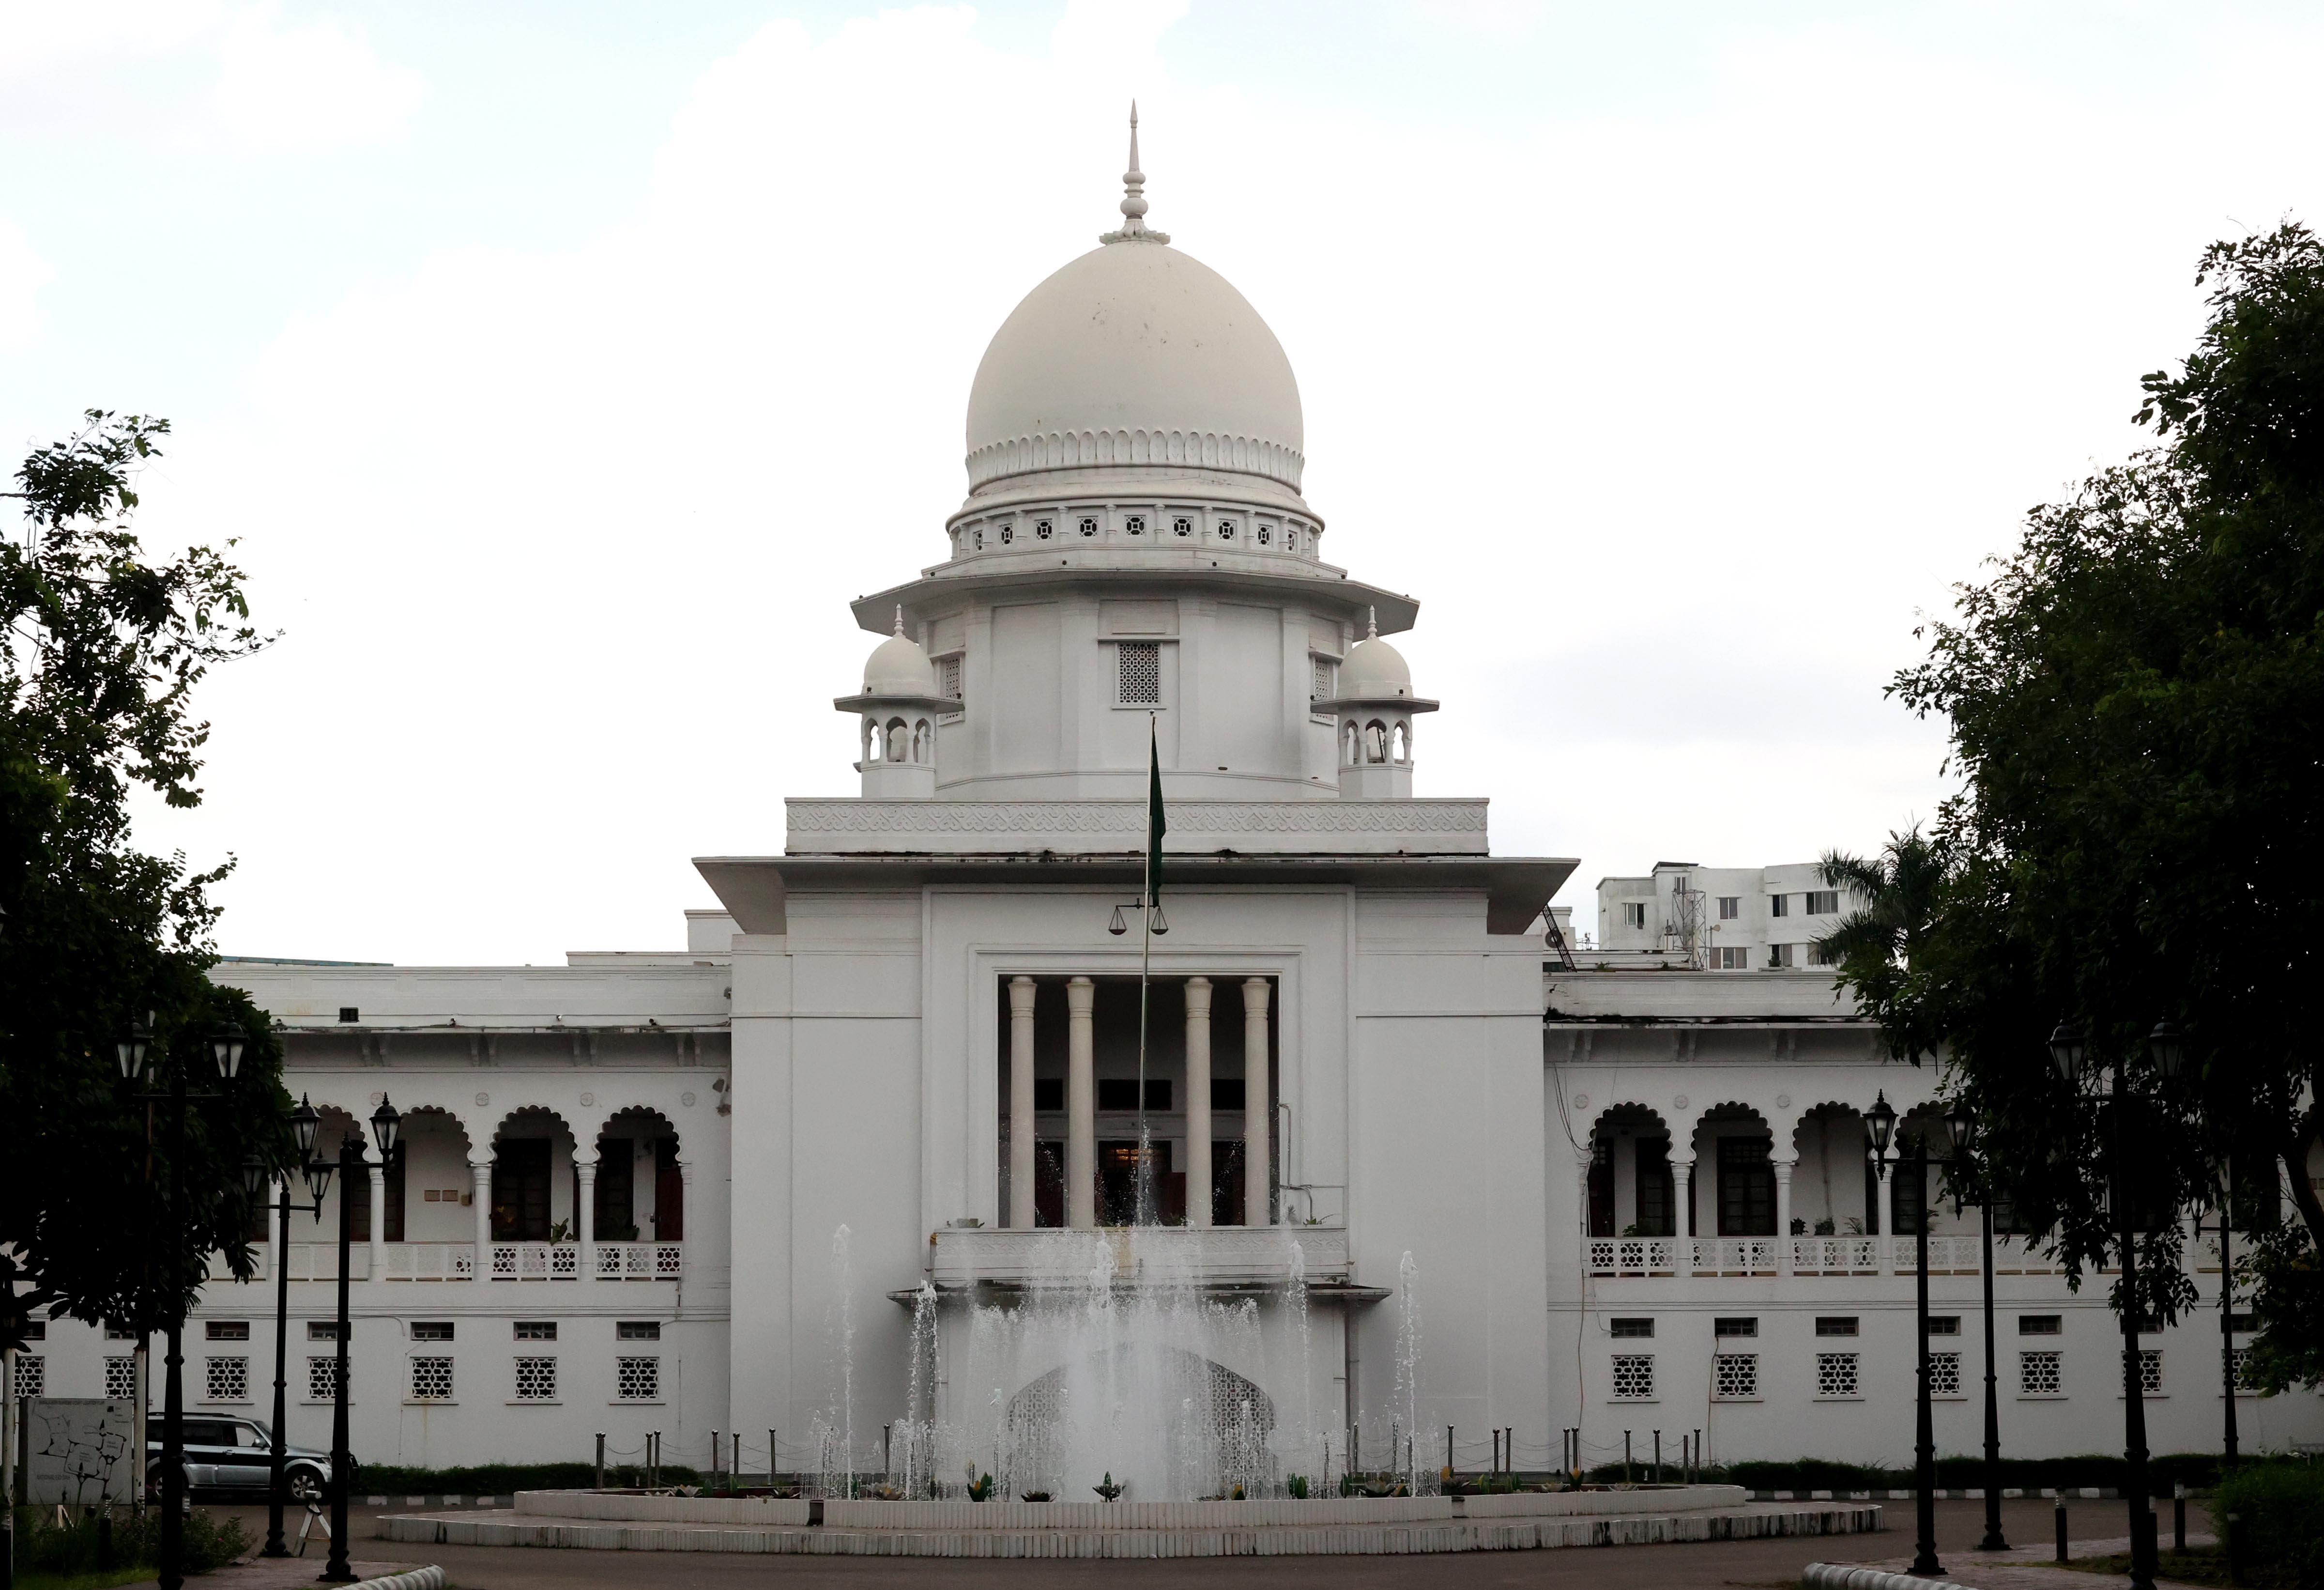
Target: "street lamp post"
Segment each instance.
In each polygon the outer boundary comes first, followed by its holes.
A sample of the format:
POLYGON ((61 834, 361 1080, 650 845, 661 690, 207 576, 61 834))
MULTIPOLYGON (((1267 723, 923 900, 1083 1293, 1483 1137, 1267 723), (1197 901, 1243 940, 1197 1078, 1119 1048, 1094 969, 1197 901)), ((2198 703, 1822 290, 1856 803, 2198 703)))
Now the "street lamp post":
MULTIPOLYGON (((273 1260, 277 1281, 276 1346, 269 1469, 269 1530, 261 1556, 281 1558, 290 1555, 285 1537, 287 1419, 288 1252, 292 1212, 310 1212, 319 1220, 323 1201, 318 1191, 309 1203, 293 1203, 289 1177, 281 1179, 275 1206, 278 1222, 273 1260)), ((301 1169, 312 1160, 319 1117, 304 1097, 291 1118, 301 1169)), ((255 1201, 271 1172, 265 1160, 254 1156, 244 1162, 245 1189, 255 1201)))
MULTIPOLYGON (((1980 1187, 1982 1296, 1984 1336, 1984 1476, 1985 1534, 1976 1549, 1987 1551, 2009 1550, 2002 1527, 1995 1305, 1992 1193, 1990 1187, 1980 1187)), ((1976 1136, 1976 1118, 1964 1103, 1957 1100, 1945 1117, 1955 1158, 1967 1169, 1976 1136)))
MULTIPOLYGON (((2110 1120, 2112 1160, 2109 1192, 2116 1216, 2116 1234, 2121 1249, 2121 1317, 2127 1500, 2131 1542, 2130 1580, 2133 1590, 2153 1590, 2157 1549, 2151 1509, 2139 1322, 2136 1236, 2128 1166, 2130 1111, 2135 1102, 2127 1064, 2119 1061, 2111 1066, 2111 1084, 2099 1101, 2110 1120)), ((2066 1084, 2077 1090, 2089 1057, 2087 1040, 2080 1026, 2061 1021, 2048 1040, 2054 1063, 2066 1084)), ((2163 1022, 2150 1037, 2150 1056, 2158 1073, 2166 1082, 2176 1077, 2184 1051, 2176 1029, 2163 1022)))
MULTIPOLYGON (((333 1171, 340 1172, 333 1428, 330 1487, 331 1550, 320 1583, 351 1583, 356 1579, 347 1555, 348 1493, 353 1465, 349 1446, 349 1272, 351 1262, 354 1173, 367 1167, 363 1137, 355 1131, 343 1134, 337 1160, 308 1160, 306 1166, 310 1189, 319 1204, 333 1171)), ((390 1160, 400 1124, 400 1114, 384 1098, 370 1122, 383 1166, 390 1160)))
MULTIPOLYGON (((1934 1466, 1931 1373, 1927 1231, 1929 1221, 1927 1137, 1925 1131, 1915 1134, 1914 1151, 1908 1160, 1897 1144, 1900 1172, 1908 1164, 1919 1179, 1916 1204, 1916 1314, 1917 1334, 1916 1411, 1916 1551, 1910 1571, 1916 1576, 1941 1576, 1945 1573, 1937 1557, 1934 1540, 1934 1466)), ((1867 1128, 1878 1173, 1885 1179, 1897 1113, 1886 1102, 1884 1090, 1867 1116, 1867 1128)))

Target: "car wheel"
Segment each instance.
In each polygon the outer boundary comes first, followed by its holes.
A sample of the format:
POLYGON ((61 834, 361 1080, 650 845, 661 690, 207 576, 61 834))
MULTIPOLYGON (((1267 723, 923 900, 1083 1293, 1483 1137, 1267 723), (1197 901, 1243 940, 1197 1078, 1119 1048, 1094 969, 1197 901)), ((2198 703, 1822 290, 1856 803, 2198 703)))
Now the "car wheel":
POLYGON ((289 1469, 286 1474, 286 1487, 290 1500, 301 1504, 324 1500, 325 1489, 321 1475, 312 1467, 296 1466, 289 1469))

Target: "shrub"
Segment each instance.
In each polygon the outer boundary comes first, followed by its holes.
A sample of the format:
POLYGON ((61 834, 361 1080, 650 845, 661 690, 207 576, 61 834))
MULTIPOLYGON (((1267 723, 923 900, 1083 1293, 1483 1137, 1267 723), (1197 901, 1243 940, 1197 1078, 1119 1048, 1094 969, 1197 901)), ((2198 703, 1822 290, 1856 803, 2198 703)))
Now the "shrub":
MULTIPOLYGON (((28 1569, 60 1575, 95 1573, 98 1563, 99 1521, 94 1516, 74 1519, 61 1529, 54 1523, 54 1509, 18 1508, 16 1546, 20 1563, 28 1569)), ((207 1573, 249 1553, 254 1546, 238 1518, 219 1519, 204 1510, 185 1516, 183 1536, 184 1566, 190 1574, 207 1573)), ((154 1508, 135 1511, 117 1509, 112 1516, 112 1557, 115 1567, 154 1566, 158 1564, 160 1511, 154 1508)))
POLYGON ((2214 1518, 2236 1513, 2250 1564, 2262 1570, 2291 1575, 2302 1590, 2324 1590, 2324 1468, 2289 1462, 2263 1462, 2238 1468, 2222 1480, 2214 1496, 2214 1518))

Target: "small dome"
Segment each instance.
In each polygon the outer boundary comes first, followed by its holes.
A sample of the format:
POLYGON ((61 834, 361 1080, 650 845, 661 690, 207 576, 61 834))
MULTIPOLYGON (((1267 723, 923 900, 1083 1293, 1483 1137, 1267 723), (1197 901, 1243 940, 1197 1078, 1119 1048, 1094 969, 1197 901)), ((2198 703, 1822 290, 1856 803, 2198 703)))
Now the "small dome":
POLYGON ((862 695, 871 696, 931 698, 936 694, 937 683, 933 667, 924 650, 902 632, 899 614, 897 631, 877 647, 865 663, 862 695))
POLYGON ((1410 669, 1399 652, 1374 633, 1351 647, 1339 671, 1338 694, 1344 698, 1410 698, 1413 694, 1410 669))

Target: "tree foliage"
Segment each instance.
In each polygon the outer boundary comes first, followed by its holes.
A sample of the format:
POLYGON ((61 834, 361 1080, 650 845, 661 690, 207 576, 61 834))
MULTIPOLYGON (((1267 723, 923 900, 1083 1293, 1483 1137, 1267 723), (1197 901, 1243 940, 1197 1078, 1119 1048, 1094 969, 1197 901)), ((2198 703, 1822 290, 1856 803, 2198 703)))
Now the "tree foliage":
POLYGON ((2155 427, 2161 443, 2029 514, 2019 547, 1982 582, 1960 587, 1958 616, 1924 630, 1930 653, 1890 687, 1915 712, 1945 716, 1960 791, 1945 804, 1914 872, 1941 879, 1910 940, 1865 927, 1840 970, 1903 1057, 1945 1051, 1953 1085, 1978 1113, 1996 1189, 2058 1248, 2076 1279, 2109 1251, 2107 1188, 2129 1199, 2142 1225, 2142 1310, 2169 1317, 2191 1301, 2169 1210, 2218 1204, 2224 1164, 2271 1165, 2288 1187, 2301 1219, 2264 1245, 2256 1267, 2265 1372, 2274 1385, 2324 1378, 2324 1331, 2316 1268, 2324 1217, 2308 1178, 2319 1134, 2319 1046, 2312 1014, 2324 913, 2318 885, 2324 827, 2324 249, 2303 226, 2209 248, 2196 280, 2211 287, 2208 327, 2181 372, 2149 374, 2139 421, 2155 427), (2044 1040, 2061 1019, 2088 1031, 2093 1062, 2122 1068, 2142 1100, 2116 1113, 2070 1090, 2052 1067, 2044 1040), (2164 1019, 2186 1031, 2185 1072, 2166 1085, 2152 1067, 2147 1035, 2164 1019))
POLYGON ((252 653, 265 642, 250 625, 238 568, 200 546, 164 561, 147 558, 130 525, 136 472, 169 431, 166 421, 90 411, 79 433, 30 455, 14 476, 24 516, 21 539, 0 541, 0 1119, 9 1123, 9 1152, 0 1156, 0 1343, 15 1345, 33 1308, 152 1329, 186 1304, 201 1282, 207 1252, 223 1250, 247 1274, 252 1215, 240 1186, 245 1155, 289 1163, 278 1045, 247 997, 208 982, 215 908, 208 894, 232 863, 205 871, 138 849, 131 833, 130 797, 140 785, 177 807, 195 807, 206 725, 189 716, 190 694, 212 665, 252 653), (168 1108, 134 1096, 182 1066, 194 1091, 227 1094, 189 1108, 180 1182, 184 1241, 171 1240, 168 1108), (156 1066, 141 1089, 122 1083, 115 1047, 134 1024, 151 1021, 156 1066), (251 1035, 238 1082, 220 1085, 206 1049, 210 1032, 230 1020, 251 1035))

